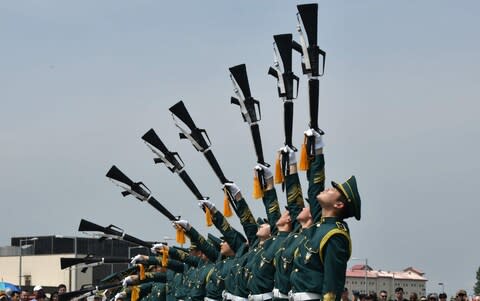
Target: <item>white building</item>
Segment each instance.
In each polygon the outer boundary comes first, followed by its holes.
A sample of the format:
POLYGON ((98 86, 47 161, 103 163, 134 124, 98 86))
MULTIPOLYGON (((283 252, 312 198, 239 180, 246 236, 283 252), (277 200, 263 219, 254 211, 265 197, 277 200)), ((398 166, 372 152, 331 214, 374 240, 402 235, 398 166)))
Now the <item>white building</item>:
POLYGON ((404 298, 408 298, 411 293, 416 293, 419 298, 426 295, 426 284, 427 280, 424 276, 424 273, 419 270, 412 267, 407 268, 402 271, 391 271, 373 270, 371 267, 363 265, 354 265, 346 272, 346 286, 350 292, 355 291, 362 293, 368 292, 366 293, 374 292, 378 294, 381 290, 387 291, 389 298, 393 298, 395 287, 402 287, 404 291, 404 298))

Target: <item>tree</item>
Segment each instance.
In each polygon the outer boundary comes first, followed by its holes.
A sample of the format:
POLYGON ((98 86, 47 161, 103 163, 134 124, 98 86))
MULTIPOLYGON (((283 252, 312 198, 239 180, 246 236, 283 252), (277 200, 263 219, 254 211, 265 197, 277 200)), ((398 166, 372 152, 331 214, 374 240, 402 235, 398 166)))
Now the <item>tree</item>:
POLYGON ((477 281, 474 287, 474 291, 475 295, 480 295, 480 266, 477 271, 476 276, 477 281))

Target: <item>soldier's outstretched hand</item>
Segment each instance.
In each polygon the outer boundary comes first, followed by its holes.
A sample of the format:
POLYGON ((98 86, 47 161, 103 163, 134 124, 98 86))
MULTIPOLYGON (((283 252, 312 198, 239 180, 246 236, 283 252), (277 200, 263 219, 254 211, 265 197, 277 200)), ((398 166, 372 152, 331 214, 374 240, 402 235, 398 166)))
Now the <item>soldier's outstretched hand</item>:
POLYGON ((187 220, 180 220, 176 221, 173 221, 173 223, 175 227, 175 228, 180 227, 186 230, 190 230, 191 226, 187 220))
POLYGON ((310 137, 314 137, 315 139, 315 149, 317 150, 322 148, 326 145, 325 144, 322 137, 319 132, 313 129, 309 129, 304 132, 304 134, 305 136, 310 137))

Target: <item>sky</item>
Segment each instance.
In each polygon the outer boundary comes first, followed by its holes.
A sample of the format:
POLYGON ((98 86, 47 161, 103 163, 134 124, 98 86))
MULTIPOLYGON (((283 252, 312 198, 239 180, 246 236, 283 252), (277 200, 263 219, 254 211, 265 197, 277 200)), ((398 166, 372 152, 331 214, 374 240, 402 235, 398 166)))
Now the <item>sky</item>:
MULTIPOLYGON (((292 32, 296 40, 296 1, 244 1, 4 1, 0 2, 0 177, 2 216, 0 220, 0 245, 9 245, 11 236, 56 235, 84 235, 77 231, 81 218, 103 225, 115 224, 130 234, 145 240, 161 240, 175 235, 169 221, 149 205, 120 195, 120 190, 104 176, 113 163, 135 181, 143 181, 162 204, 206 234, 208 229, 195 199, 179 178, 162 166, 153 164, 153 155, 139 137, 153 127, 167 146, 181 155, 186 170, 202 192, 221 208, 223 200, 221 186, 205 159, 186 141, 180 141, 168 108, 180 100, 184 101, 197 125, 206 129, 212 142, 212 149, 226 176, 239 186, 256 216, 265 216, 261 201, 251 199, 253 170, 256 159, 247 124, 243 123, 239 109, 229 103, 233 93, 228 67, 246 63, 253 96, 261 102, 262 116, 260 126, 266 160, 273 164, 276 152, 283 144, 282 102, 277 97, 275 80, 266 74, 273 61, 272 35, 292 32)), ((471 293, 479 265, 478 212, 479 136, 478 73, 480 69, 480 37, 479 3, 475 1, 343 1, 319 1, 319 46, 327 52, 326 72, 320 81, 320 126, 325 132, 326 180, 343 181, 353 174, 357 177, 362 203, 362 221, 349 220, 353 242, 353 258, 367 258, 372 268, 393 271, 412 266, 424 271, 428 279, 427 292, 440 290, 438 283, 442 281, 449 296, 462 287, 471 293)), ((303 132, 308 126, 308 99, 306 79, 301 73, 299 56, 294 54, 294 71, 300 78, 299 98, 295 101, 294 144, 301 146, 303 132)), ((280 203, 285 204, 285 196, 277 186, 280 203)), ((306 193, 305 176, 301 173, 302 184, 306 193)), ((237 219, 231 218, 231 223, 239 228, 237 219)))

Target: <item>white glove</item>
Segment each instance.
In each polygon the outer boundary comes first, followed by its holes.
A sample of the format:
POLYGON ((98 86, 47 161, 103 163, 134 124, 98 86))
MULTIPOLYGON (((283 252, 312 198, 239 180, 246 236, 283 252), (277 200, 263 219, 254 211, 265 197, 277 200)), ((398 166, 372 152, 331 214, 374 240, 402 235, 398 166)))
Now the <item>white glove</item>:
POLYGON ((157 244, 153 244, 152 248, 150 249, 152 253, 157 254, 157 250, 158 251, 163 249, 165 245, 161 243, 155 243, 157 244))
POLYGON ((305 136, 310 137, 314 136, 315 138, 315 149, 317 150, 322 148, 326 145, 325 144, 322 138, 322 134, 321 136, 320 133, 315 130, 311 129, 309 129, 304 132, 304 134, 305 136))
POLYGON ((125 299, 126 297, 126 293, 124 292, 119 292, 121 293, 117 293, 114 298, 115 301, 117 301, 119 299, 125 299))
POLYGON ((180 220, 178 221, 173 221, 173 224, 176 226, 178 226, 186 230, 190 230, 191 228, 191 226, 188 221, 184 220, 180 220))
POLYGON ((134 281, 133 276, 129 276, 125 277, 122 281, 122 285, 123 287, 127 287, 133 284, 134 281))
POLYGON ((224 188, 228 189, 229 192, 232 197, 235 198, 235 197, 239 192, 240 194, 240 189, 236 184, 232 182, 233 183, 226 183, 224 184, 224 188))
POLYGON ((206 207, 211 211, 215 211, 216 208, 214 203, 211 202, 207 200, 199 200, 199 204, 198 202, 200 208, 206 207))
POLYGON ((296 155, 295 151, 288 146, 283 146, 279 151, 284 153, 288 153, 289 159, 289 164, 296 164, 297 162, 296 155))
POLYGON ((264 178, 266 180, 273 178, 273 174, 270 170, 269 168, 264 165, 260 164, 257 164, 254 168, 255 172, 258 171, 263 170, 264 178))
POLYGON ((143 255, 139 254, 134 257, 132 259, 130 263, 132 264, 136 264, 142 262, 144 262, 145 261, 143 255))

